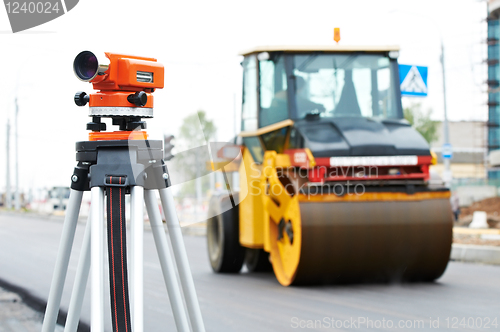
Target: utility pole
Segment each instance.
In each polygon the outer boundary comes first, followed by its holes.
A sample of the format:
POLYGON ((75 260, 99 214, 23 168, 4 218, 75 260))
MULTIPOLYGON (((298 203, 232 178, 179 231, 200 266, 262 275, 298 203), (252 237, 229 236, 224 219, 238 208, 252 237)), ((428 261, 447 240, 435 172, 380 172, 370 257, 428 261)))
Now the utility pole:
POLYGON ((196 200, 195 213, 197 217, 200 212, 199 208, 201 204, 202 188, 201 173, 200 171, 201 163, 199 159, 199 154, 197 153, 195 154, 196 174, 195 184, 196 196, 196 200))
MULTIPOLYGON (((450 144, 449 137, 449 130, 447 113, 446 90, 445 68, 444 51, 444 47, 442 37, 441 39, 441 57, 440 57, 442 69, 443 91, 443 95, 444 117, 443 125, 444 137, 444 144, 450 144)), ((452 178, 452 174, 450 168, 450 158, 443 158, 445 170, 444 169, 443 179, 448 186, 449 186, 452 178)))
POLYGON ((11 193, 10 182, 10 119, 7 119, 6 138, 6 195, 6 200, 5 202, 7 209, 11 209, 12 207, 11 193))
MULTIPOLYGON (((432 22, 439 34, 440 41, 441 47, 441 53, 440 60, 442 69, 443 89, 443 95, 444 117, 443 125, 444 139, 444 144, 449 144, 449 126, 447 114, 446 91, 445 66, 445 61, 444 48, 443 37, 436 21, 435 21, 430 17, 413 12, 409 12, 397 10, 393 10, 389 13, 400 12, 412 15, 417 16, 423 17, 432 22)), ((448 188, 451 184, 452 178, 452 174, 450 168, 450 158, 442 158, 444 164, 443 181, 448 188)))
MULTIPOLYGON (((234 127, 234 134, 236 138, 238 134, 238 125, 237 121, 238 117, 238 109, 237 104, 236 93, 233 93, 233 111, 234 119, 233 123, 234 127)), ((232 178, 231 187, 232 191, 240 190, 239 189, 239 182, 240 184, 239 177, 239 172, 232 172, 232 178)), ((237 144, 237 140, 233 143, 237 144)))
POLYGON ((238 133, 237 130, 237 118, 238 118, 236 102, 236 93, 233 93, 233 126, 234 136, 236 137, 238 133))
POLYGON ((18 149, 18 111, 19 111, 17 98, 16 96, 15 103, 15 169, 16 175, 15 182, 16 180, 15 203, 15 210, 18 211, 20 210, 20 199, 19 178, 19 173, 18 154, 19 156, 18 149))

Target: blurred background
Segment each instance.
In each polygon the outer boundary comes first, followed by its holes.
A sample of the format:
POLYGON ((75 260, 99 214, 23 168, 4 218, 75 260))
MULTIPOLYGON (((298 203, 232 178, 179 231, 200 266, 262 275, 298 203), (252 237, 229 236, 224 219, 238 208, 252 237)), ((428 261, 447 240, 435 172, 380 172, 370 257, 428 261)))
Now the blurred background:
MULTIPOLYGON (((258 45, 333 45, 333 27, 341 27, 341 45, 397 45, 401 47, 399 63, 428 67, 428 92, 426 97, 403 96, 405 113, 428 141, 438 156, 439 164, 435 167, 460 194, 461 204, 468 204, 487 197, 497 196, 500 158, 496 153, 500 146, 499 65, 497 2, 466 0, 452 1, 388 1, 313 1, 305 7, 300 1, 254 1, 250 3, 229 1, 162 3, 143 1, 139 7, 133 2, 122 1, 120 6, 93 1, 85 1, 63 17, 33 29, 13 35, 8 33, 9 27, 6 13, 0 13, 0 26, 3 51, 0 55, 0 69, 4 78, 0 83, 0 108, 2 133, 0 137, 0 180, 1 204, 6 207, 9 188, 12 198, 12 206, 16 208, 16 194, 20 197, 17 206, 46 213, 62 208, 74 162, 74 142, 86 139, 87 109, 75 107, 72 98, 76 90, 91 91, 91 85, 76 80, 71 69, 74 56, 80 51, 86 49, 96 52, 107 51, 153 56, 166 66, 165 88, 156 92, 155 118, 147 122, 150 137, 176 136, 174 154, 202 144, 205 139, 224 141, 231 139, 240 129, 241 91, 241 72, 239 51, 258 45), (210 127, 210 137, 191 139, 181 132, 184 125, 199 129, 206 125, 210 127), (446 173, 441 154, 444 143, 450 143, 453 150, 450 173, 446 173), (449 142, 445 142, 443 129, 445 97, 449 124, 449 142), (201 122, 191 117, 199 112, 204 115, 201 122)), ((206 198, 221 179, 203 179, 202 192, 192 183, 176 189, 179 205, 188 210, 199 204, 201 213, 206 210, 206 198)))

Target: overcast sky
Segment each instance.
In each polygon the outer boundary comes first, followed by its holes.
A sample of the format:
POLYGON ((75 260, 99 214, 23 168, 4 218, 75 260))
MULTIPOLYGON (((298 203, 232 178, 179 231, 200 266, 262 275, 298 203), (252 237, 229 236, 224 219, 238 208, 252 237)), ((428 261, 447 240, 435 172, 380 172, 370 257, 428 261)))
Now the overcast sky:
POLYGON ((333 27, 341 27, 341 45, 399 45, 401 49, 399 63, 429 66, 429 96, 424 99, 405 99, 404 104, 421 100, 425 109, 432 108, 434 119, 443 119, 442 77, 439 60, 441 37, 445 47, 447 94, 449 118, 453 120, 487 119, 485 88, 486 68, 482 62, 486 57, 485 39, 486 35, 486 2, 473 0, 367 1, 292 1, 288 0, 246 1, 146 1, 110 1, 82 0, 75 8, 62 17, 23 33, 11 34, 6 12, 0 8, 0 161, 0 191, 5 187, 5 131, 7 119, 14 121, 14 95, 19 96, 19 120, 20 179, 22 188, 58 185, 68 185, 74 164, 74 142, 86 139, 87 108, 74 106, 73 95, 78 90, 91 92, 91 85, 77 80, 72 71, 72 62, 76 54, 83 50, 98 52, 108 51, 155 57, 165 65, 165 89, 155 92, 155 118, 148 121, 149 137, 160 139, 163 132, 176 134, 183 118, 199 109, 205 110, 218 126, 218 140, 226 140, 234 135, 234 99, 239 114, 241 93, 241 72, 238 51, 260 45, 301 44, 333 45, 333 27))

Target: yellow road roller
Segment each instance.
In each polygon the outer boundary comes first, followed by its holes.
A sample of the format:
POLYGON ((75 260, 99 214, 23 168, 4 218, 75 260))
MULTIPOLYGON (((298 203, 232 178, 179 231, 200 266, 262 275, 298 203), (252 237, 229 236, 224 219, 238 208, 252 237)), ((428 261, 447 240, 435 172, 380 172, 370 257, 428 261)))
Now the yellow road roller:
POLYGON ((238 166, 239 179, 211 197, 207 231, 208 252, 211 265, 215 273, 239 273, 244 263, 250 272, 272 270, 281 285, 364 282, 369 281, 431 281, 443 275, 449 259, 452 239, 452 220, 449 189, 430 181, 430 167, 435 161, 426 141, 403 117, 397 58, 399 52, 398 47, 357 47, 336 45, 322 47, 306 46, 260 47, 242 53, 243 80, 241 132, 226 150, 238 148, 239 154, 231 163, 238 166))

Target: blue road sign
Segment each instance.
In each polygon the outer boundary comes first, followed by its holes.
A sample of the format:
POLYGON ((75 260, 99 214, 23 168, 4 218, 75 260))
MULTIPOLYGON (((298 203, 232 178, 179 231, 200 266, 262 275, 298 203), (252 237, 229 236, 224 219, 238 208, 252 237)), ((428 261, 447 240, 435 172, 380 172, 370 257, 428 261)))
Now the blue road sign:
POLYGON ((427 96, 428 88, 427 83, 428 71, 428 67, 409 65, 400 64, 399 67, 401 94, 409 96, 418 96, 423 97, 427 96))
POLYGON ((452 159, 453 155, 452 145, 450 144, 443 144, 442 149, 442 158, 445 159, 452 159))

